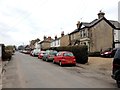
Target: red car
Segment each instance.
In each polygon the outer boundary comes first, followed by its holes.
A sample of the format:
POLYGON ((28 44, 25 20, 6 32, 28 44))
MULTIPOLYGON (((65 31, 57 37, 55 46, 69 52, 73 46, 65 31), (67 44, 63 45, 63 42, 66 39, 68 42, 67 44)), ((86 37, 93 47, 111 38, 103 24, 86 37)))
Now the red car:
POLYGON ((113 48, 109 48, 99 54, 103 57, 111 57, 109 58, 114 57, 115 53, 117 49, 118 48, 111 49, 113 48))
POLYGON ((54 56, 53 64, 54 63, 59 63, 60 66, 69 64, 74 65, 76 65, 76 61, 75 57, 72 52, 65 51, 61 51, 59 52, 58 52, 56 56, 54 56))
POLYGON ((38 53, 38 58, 41 59, 42 59, 42 58, 45 53, 45 51, 40 51, 39 55, 38 53))

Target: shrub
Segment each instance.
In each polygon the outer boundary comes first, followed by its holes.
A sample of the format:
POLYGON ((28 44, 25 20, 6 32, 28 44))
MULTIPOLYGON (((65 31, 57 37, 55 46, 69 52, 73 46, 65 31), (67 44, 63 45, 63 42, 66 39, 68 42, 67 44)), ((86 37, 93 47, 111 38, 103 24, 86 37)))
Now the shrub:
POLYGON ((100 52, 98 51, 94 52, 90 52, 89 55, 89 56, 94 57, 100 57, 100 52))
POLYGON ((4 52, 2 57, 2 61, 10 61, 12 56, 12 53, 10 52, 4 52))

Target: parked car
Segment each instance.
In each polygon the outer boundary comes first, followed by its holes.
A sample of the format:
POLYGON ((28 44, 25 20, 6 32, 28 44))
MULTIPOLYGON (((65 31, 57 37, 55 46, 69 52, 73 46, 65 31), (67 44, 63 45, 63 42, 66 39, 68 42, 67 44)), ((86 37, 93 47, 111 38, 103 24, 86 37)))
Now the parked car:
POLYGON ((116 48, 112 49, 113 48, 108 48, 108 49, 100 53, 101 56, 104 57, 111 57, 109 58, 114 57, 115 53, 117 49, 116 48))
POLYGON ((118 48, 116 52, 114 57, 113 62, 112 74, 112 78, 116 80, 117 85, 120 89, 120 48, 118 48))
POLYGON ((30 56, 32 56, 33 50, 30 51, 30 56))
POLYGON ((42 59, 45 53, 45 51, 40 51, 40 53, 38 55, 38 59, 42 59))
POLYGON ((30 50, 23 50, 22 53, 26 54, 30 54, 30 50))
POLYGON ((54 57, 53 63, 59 63, 60 66, 69 64, 74 65, 76 65, 76 61, 75 57, 72 52, 64 51, 59 51, 61 52, 57 52, 59 53, 55 56, 54 57))
POLYGON ((31 55, 34 56, 38 56, 38 55, 40 51, 40 49, 35 49, 31 51, 31 55))
POLYGON ((54 57, 57 53, 57 51, 53 50, 46 50, 44 56, 43 54, 43 58, 42 59, 46 61, 53 61, 54 57))

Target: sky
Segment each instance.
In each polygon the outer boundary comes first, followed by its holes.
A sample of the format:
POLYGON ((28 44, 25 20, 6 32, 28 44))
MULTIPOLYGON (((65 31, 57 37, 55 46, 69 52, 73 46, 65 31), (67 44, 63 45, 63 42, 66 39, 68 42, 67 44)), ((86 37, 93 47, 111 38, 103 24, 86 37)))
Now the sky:
POLYGON ((99 17, 97 15, 101 9, 105 13, 105 17, 109 20, 113 20, 118 21, 118 3, 120 0, 0 0, 0 43, 2 43, 6 45, 16 45, 16 46, 29 44, 31 40, 37 39, 38 37, 41 41, 43 40, 43 36, 52 36, 50 37, 54 38, 56 34, 59 38, 63 30, 65 35, 73 31, 77 28, 76 25, 77 21, 84 22, 90 22, 95 19, 99 17))

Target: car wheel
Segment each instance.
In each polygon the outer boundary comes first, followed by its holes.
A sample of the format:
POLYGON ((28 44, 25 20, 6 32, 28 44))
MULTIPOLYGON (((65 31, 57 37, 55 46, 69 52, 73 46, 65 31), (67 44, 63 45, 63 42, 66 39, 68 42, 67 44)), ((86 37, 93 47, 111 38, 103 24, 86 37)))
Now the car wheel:
POLYGON ((76 64, 73 64, 73 66, 76 66, 76 64))
POLYGON ((45 59, 47 63, 48 61, 47 57, 46 59, 45 59))
POLYGON ((113 55, 109 55, 109 58, 113 57, 111 56, 113 55))
POLYGON ((33 56, 35 57, 35 53, 33 56))
POLYGON ((61 60, 59 63, 60 66, 63 66, 61 60))
POLYGON ((55 64, 55 61, 53 59, 53 64, 55 64))
POLYGON ((120 75, 118 75, 116 81, 118 88, 120 88, 120 75))

